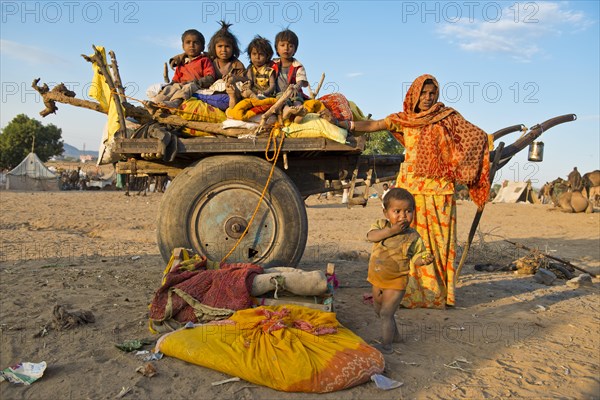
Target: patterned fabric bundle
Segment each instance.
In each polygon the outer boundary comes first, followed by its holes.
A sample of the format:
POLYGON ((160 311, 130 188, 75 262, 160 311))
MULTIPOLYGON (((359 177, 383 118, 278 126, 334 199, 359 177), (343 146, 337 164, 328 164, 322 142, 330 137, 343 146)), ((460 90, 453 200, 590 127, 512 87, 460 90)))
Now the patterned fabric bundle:
POLYGON ((349 121, 353 119, 352 111, 349 103, 345 96, 340 93, 333 93, 331 94, 325 95, 320 98, 319 99, 338 121, 349 121))
POLYGON ((333 313, 292 305, 263 307, 238 311, 227 320, 217 321, 192 328, 179 330, 162 336, 157 343, 155 351, 241 378, 249 382, 288 392, 300 392, 323 393, 346 389, 369 381, 372 375, 382 373, 385 363, 382 354, 348 329, 340 325, 333 313))

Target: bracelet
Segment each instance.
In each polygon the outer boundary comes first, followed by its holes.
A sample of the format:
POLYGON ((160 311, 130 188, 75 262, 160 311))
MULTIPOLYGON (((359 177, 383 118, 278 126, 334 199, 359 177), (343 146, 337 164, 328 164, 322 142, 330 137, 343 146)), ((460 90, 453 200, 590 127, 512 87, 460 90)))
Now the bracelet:
POLYGON ((354 121, 350 121, 349 124, 350 122, 350 132, 353 132, 355 128, 355 126, 354 121))

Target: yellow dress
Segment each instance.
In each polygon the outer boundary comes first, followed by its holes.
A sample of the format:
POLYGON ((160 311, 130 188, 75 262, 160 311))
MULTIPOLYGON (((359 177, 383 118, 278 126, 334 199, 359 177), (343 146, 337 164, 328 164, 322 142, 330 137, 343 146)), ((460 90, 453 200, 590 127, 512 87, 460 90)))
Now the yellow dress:
MULTIPOLYGON (((416 230, 412 228, 408 228, 398 234, 375 243, 374 242, 369 263, 368 276, 367 280, 374 286, 381 289, 392 289, 401 291, 406 290, 410 268, 410 264, 414 263, 416 259, 420 258, 426 252, 426 248, 416 230)), ((386 219, 379 219, 371 226, 371 230, 377 230, 391 227, 390 222, 386 219)))

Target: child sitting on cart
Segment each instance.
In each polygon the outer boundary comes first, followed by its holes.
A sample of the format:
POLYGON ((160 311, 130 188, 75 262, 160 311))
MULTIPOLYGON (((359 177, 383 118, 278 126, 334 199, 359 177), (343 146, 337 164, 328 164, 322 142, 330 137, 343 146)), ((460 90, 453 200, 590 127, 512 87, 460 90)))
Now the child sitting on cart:
POLYGON ((275 38, 275 49, 280 58, 274 59, 272 66, 275 71, 277 90, 277 96, 281 95, 289 85, 294 84, 298 87, 298 95, 291 99, 289 106, 283 108, 283 119, 294 117, 295 122, 299 122, 306 113, 306 110, 301 106, 306 98, 301 88, 309 86, 305 68, 295 57, 299 42, 298 36, 292 30, 286 29, 277 34, 275 38))
POLYGON ((271 68, 273 52, 271 44, 267 39, 257 35, 249 44, 246 51, 251 62, 245 73, 246 82, 243 86, 240 94, 233 86, 228 87, 227 91, 230 99, 230 107, 236 104, 240 97, 247 98, 257 98, 261 99, 273 96, 276 88, 275 75, 275 70, 271 68))
POLYGON ((216 75, 213 65, 209 58, 203 53, 205 42, 204 36, 198 31, 194 29, 190 29, 185 31, 182 35, 182 46, 184 53, 174 57, 171 61, 171 66, 176 68, 174 76, 170 84, 166 85, 152 100, 170 107, 177 108, 185 100, 190 98, 195 91, 202 88, 207 88, 215 81, 216 75))

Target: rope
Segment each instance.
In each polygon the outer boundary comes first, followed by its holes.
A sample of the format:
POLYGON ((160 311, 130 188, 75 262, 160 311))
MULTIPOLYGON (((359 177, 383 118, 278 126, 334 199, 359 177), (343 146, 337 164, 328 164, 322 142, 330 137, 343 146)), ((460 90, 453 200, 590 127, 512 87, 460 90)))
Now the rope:
POLYGON ((233 247, 222 259, 220 263, 223 263, 235 250, 248 232, 263 200, 273 175, 285 136, 276 126, 271 130, 265 151, 265 157, 269 162, 273 160, 270 172, 256 207, 244 231, 233 247), (272 157, 268 157, 268 152, 271 146, 272 143, 275 149, 272 157), (275 132, 281 132, 281 139, 278 144, 275 132))

